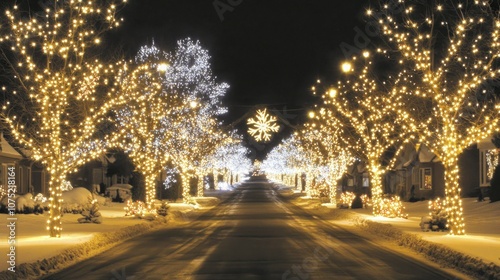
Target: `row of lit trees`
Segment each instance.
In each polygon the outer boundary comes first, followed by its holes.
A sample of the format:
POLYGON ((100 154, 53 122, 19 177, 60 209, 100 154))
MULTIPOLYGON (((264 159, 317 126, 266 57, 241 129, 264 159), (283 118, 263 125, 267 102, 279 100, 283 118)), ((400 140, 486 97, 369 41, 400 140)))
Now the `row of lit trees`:
POLYGON ((25 13, 17 5, 7 12, 1 27, 0 48, 9 86, 4 88, 4 102, 1 117, 13 136, 32 156, 34 160, 40 161, 49 172, 50 208, 48 227, 51 237, 59 237, 61 233, 61 186, 67 175, 86 163, 100 156, 108 149, 118 147, 127 151, 139 171, 146 177, 146 205, 151 211, 156 194, 155 180, 171 161, 183 175, 184 195, 186 192, 189 176, 201 176, 202 168, 217 150, 226 145, 228 136, 222 132, 221 123, 215 118, 227 110, 220 103, 228 87, 226 83, 217 83, 211 71, 208 52, 197 43, 189 39, 179 41, 176 51, 162 52, 154 45, 142 47, 133 61, 118 60, 105 63, 95 57, 104 31, 119 26, 115 13, 122 1, 73 1, 58 0, 46 2, 42 13, 25 13))
MULTIPOLYGON (((412 141, 427 145, 441 160, 445 169, 445 183, 446 209, 449 215, 448 224, 451 234, 465 234, 459 182, 458 156, 469 146, 487 137, 491 137, 500 125, 500 106, 497 100, 498 80, 500 76, 500 16, 491 1, 473 1, 462 3, 455 3, 451 1, 403 1, 389 1, 378 11, 368 10, 367 14, 376 19, 386 47, 363 52, 359 57, 352 57, 342 65, 344 75, 340 81, 323 94, 323 104, 319 104, 311 114, 312 118, 306 131, 312 126, 322 133, 341 140, 333 145, 347 148, 350 154, 365 162, 370 176, 375 215, 384 215, 381 211, 387 202, 382 197, 383 193, 381 181, 383 175, 390 169, 395 157, 406 142, 412 141)), ((332 143, 323 136, 321 141, 326 148, 332 143)), ((317 146, 310 143, 305 149, 317 146)), ((309 141, 314 140, 309 132, 309 141)))
POLYGON ((221 99, 228 87, 226 83, 217 83, 211 71, 208 52, 197 43, 189 38, 178 42, 176 50, 170 53, 162 51, 154 45, 142 47, 136 57, 135 64, 147 67, 149 72, 134 77, 139 87, 130 94, 133 100, 115 111, 121 133, 117 133, 115 138, 130 155, 139 170, 145 175, 146 187, 146 204, 149 210, 153 210, 152 202, 156 195, 156 178, 171 161, 180 173, 184 200, 189 201, 189 182, 191 177, 199 177, 198 195, 203 196, 203 173, 204 161, 229 137, 221 130, 221 123, 215 118, 226 111, 221 105, 221 99))

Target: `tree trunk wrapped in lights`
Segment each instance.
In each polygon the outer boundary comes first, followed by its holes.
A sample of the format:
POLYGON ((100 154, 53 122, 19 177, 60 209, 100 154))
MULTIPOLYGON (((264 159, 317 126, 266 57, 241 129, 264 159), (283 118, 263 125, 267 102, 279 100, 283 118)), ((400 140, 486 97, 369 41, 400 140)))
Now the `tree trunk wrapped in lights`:
POLYGON ((331 119, 327 121, 321 119, 321 115, 325 113, 324 109, 317 112, 311 112, 309 115, 310 119, 300 134, 303 145, 303 149, 307 149, 309 157, 314 157, 317 164, 312 168, 319 171, 320 165, 324 166, 326 171, 321 175, 325 177, 328 186, 330 203, 336 205, 337 189, 337 182, 345 173, 348 167, 352 163, 354 159, 347 150, 346 145, 340 135, 342 132, 340 123, 334 123, 335 119, 331 119))
POLYGON ((10 76, 7 82, 10 86, 2 88, 7 92, 1 115, 2 121, 6 122, 11 134, 28 152, 34 160, 40 161, 50 174, 49 188, 50 194, 50 212, 47 226, 51 237, 60 237, 62 228, 61 221, 61 185, 67 174, 80 166, 101 155, 110 144, 106 135, 106 119, 111 108, 124 102, 125 98, 117 96, 118 88, 124 82, 120 79, 126 68, 123 62, 106 64, 93 57, 103 32, 119 25, 119 21, 114 17, 120 1, 93 2, 89 1, 55 1, 48 2, 42 13, 24 12, 22 7, 15 6, 6 12, 0 31, 1 57, 8 69, 10 76))
POLYGON ((266 174, 275 175, 283 173, 292 174, 302 173, 306 172, 307 162, 306 152, 297 133, 284 140, 268 154, 261 166, 261 170, 265 171, 266 174))
POLYGON ((406 103, 413 105, 417 102, 424 106, 414 106, 406 110, 417 121, 414 125, 419 125, 419 137, 441 160, 445 169, 446 202, 448 214, 452 218, 448 221, 450 233, 460 235, 465 233, 458 178, 458 157, 463 150, 498 131, 500 120, 500 107, 495 91, 499 89, 496 82, 500 77, 500 20, 497 7, 493 7, 493 1, 473 1, 458 3, 451 1, 442 1, 432 6, 425 2, 409 0, 391 4, 399 7, 382 8, 380 12, 369 11, 369 15, 376 17, 390 46, 395 47, 399 53, 392 52, 391 60, 398 59, 403 70, 402 82, 397 93, 407 99, 406 103), (397 10, 406 13, 390 13, 397 10))
POLYGON ((206 158, 206 168, 214 171, 214 178, 216 175, 216 170, 220 170, 227 169, 231 174, 236 175, 235 182, 236 180, 238 176, 237 174, 245 174, 251 171, 252 164, 248 156, 250 152, 249 152, 248 148, 244 147, 240 139, 233 134, 227 141, 220 143, 214 152, 206 158))
POLYGON ((446 199, 444 204, 446 209, 448 225, 447 226, 450 230, 450 234, 454 234, 461 235, 465 233, 465 224, 463 214, 462 202, 461 197, 461 189, 459 185, 459 178, 458 155, 456 156, 452 156, 448 158, 444 157, 443 161, 446 162, 445 167, 445 193, 446 199))
POLYGON ((197 181, 197 197, 204 197, 204 192, 205 188, 204 181, 204 177, 203 173, 199 172, 197 176, 198 180, 197 181))
MULTIPOLYGON (((383 204, 388 202, 383 200, 383 192, 382 177, 385 172, 376 165, 372 166, 368 166, 368 172, 370 177, 371 183, 371 191, 373 206, 373 211, 374 215, 378 215, 383 216, 382 208, 384 208, 383 204)), ((378 159, 369 161, 369 162, 378 161, 378 159)))
POLYGON ((397 74, 394 79, 390 76, 381 78, 385 82, 379 82, 377 76, 372 73, 373 64, 372 59, 373 55, 366 51, 361 58, 353 57, 349 67, 345 67, 347 71, 345 81, 339 81, 336 86, 323 95, 324 105, 316 116, 322 126, 339 132, 340 142, 349 147, 351 152, 366 163, 371 181, 371 190, 374 215, 382 215, 383 204, 390 202, 383 198, 382 176, 391 168, 397 154, 402 150, 403 144, 414 138, 414 128, 403 121, 398 113, 402 109, 401 97, 393 94, 391 87, 399 82, 397 74))
MULTIPOLYGON (((341 149, 343 150, 333 152, 328 161, 328 165, 329 175, 328 177, 330 182, 329 187, 330 185, 330 201, 333 205, 337 205, 337 191, 338 181, 343 177, 346 172, 348 168, 354 161, 354 159, 346 149, 341 149)), ((330 148, 334 148, 331 145, 330 148)))

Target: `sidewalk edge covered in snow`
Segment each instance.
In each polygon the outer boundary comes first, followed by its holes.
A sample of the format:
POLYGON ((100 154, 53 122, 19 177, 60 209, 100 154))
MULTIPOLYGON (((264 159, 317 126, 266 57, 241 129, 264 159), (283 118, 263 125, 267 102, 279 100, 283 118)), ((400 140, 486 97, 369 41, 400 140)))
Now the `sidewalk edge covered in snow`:
POLYGON ((433 261, 442 265, 447 266, 474 277, 481 279, 500 279, 500 267, 492 263, 488 264, 479 258, 469 256, 460 252, 458 252, 444 245, 424 240, 419 236, 415 234, 405 232, 389 224, 385 224, 359 218, 355 219, 356 225, 368 232, 395 242, 399 245, 405 247, 429 257, 433 261))
POLYGON ((58 255, 48 258, 30 263, 24 263, 19 265, 14 273, 9 271, 4 271, 0 272, 0 279, 38 279, 43 276, 57 271, 72 264, 79 260, 95 255, 112 246, 120 243, 126 240, 140 235, 166 224, 167 219, 159 219, 149 223, 145 223, 133 225, 114 232, 97 233, 89 240, 84 243, 76 245, 70 248, 66 249, 58 255))

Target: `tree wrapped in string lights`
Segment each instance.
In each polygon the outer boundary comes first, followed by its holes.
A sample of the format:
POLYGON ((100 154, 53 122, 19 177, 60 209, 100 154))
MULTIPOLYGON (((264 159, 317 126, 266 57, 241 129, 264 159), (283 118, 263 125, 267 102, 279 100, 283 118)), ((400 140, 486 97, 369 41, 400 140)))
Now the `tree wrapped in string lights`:
POLYGON ((198 178, 197 196, 202 197, 204 189, 203 182, 203 178, 206 166, 206 160, 209 159, 211 154, 215 152, 218 146, 229 138, 219 129, 218 123, 215 119, 203 115, 199 115, 200 111, 196 111, 196 114, 188 122, 180 123, 180 125, 172 128, 176 133, 177 137, 171 139, 168 144, 171 151, 173 162, 178 167, 181 177, 182 192, 185 203, 190 201, 190 178, 194 177, 198 178))
POLYGON ((158 56, 159 50, 154 47, 142 47, 136 58, 137 68, 128 75, 129 82, 127 87, 122 87, 122 92, 130 97, 130 101, 115 110, 116 123, 119 130, 114 136, 113 142, 118 143, 120 147, 126 151, 139 172, 144 175, 146 192, 145 201, 145 212, 155 214, 154 201, 156 197, 156 178, 165 167, 170 159, 167 145, 172 139, 178 137, 169 128, 178 125, 190 116, 189 106, 183 98, 165 91, 163 84, 164 72, 161 68, 161 61, 158 56))
POLYGON ((321 190, 319 188, 320 182, 324 180, 326 176, 325 172, 327 155, 323 145, 322 145, 319 131, 311 129, 313 126, 306 126, 306 128, 301 130, 297 133, 297 137, 301 145, 299 148, 305 157, 302 161, 306 176, 306 192, 308 197, 319 198, 321 190))
POLYGON ((313 145, 309 145, 309 147, 316 149, 316 153, 320 155, 323 163, 326 167, 326 181, 328 185, 330 202, 335 205, 337 204, 337 184, 338 182, 346 172, 348 167, 353 164, 355 159, 346 147, 347 146, 342 137, 342 124, 337 122, 337 118, 329 119, 323 119, 320 117, 326 113, 325 109, 323 108, 316 112, 309 113, 310 121, 305 125, 307 130, 313 131, 314 138, 312 136, 313 145))
POLYGON ((190 101, 195 103, 191 105, 198 108, 200 116, 211 116, 213 117, 222 115, 227 112, 227 108, 223 104, 222 99, 229 88, 229 84, 222 82, 217 82, 217 77, 213 74, 210 61, 211 57, 207 49, 204 48, 199 41, 195 41, 189 38, 178 40, 175 51, 164 53, 165 61, 168 63, 166 68, 164 85, 169 92, 182 96, 190 101))
POLYGON ((403 144, 414 138, 415 128, 402 121, 403 116, 408 117, 401 109, 403 105, 400 96, 393 93, 393 84, 397 84, 399 75, 387 77, 383 83, 376 80, 373 74, 371 57, 370 53, 365 52, 362 58, 353 57, 350 67, 345 68, 349 73, 345 81, 339 81, 336 86, 323 95, 324 103, 324 109, 318 114, 317 118, 326 122, 325 127, 333 127, 329 123, 336 127, 340 124, 343 130, 342 134, 343 142, 348 144, 351 148, 351 152, 366 163, 371 182, 371 190, 374 215, 383 215, 382 209, 389 201, 383 198, 382 177, 391 167, 397 153, 402 150, 403 144))
POLYGON ((177 166, 182 178, 183 194, 185 200, 189 199, 189 183, 190 175, 201 177, 199 170, 205 157, 213 151, 218 142, 225 138, 223 133, 218 130, 220 123, 214 117, 227 111, 221 104, 221 99, 229 86, 224 83, 217 83, 211 72, 208 53, 199 43, 189 39, 179 40, 176 50, 172 52, 161 51, 154 43, 150 46, 142 46, 136 58, 136 62, 143 71, 134 76, 137 86, 133 89, 128 89, 129 95, 134 96, 132 101, 122 109, 117 111, 118 121, 121 127, 123 147, 127 150, 139 170, 145 175, 146 183, 146 204, 150 211, 154 211, 152 204, 156 196, 156 179, 160 172, 165 169, 169 161, 177 166))
POLYGON ((449 216, 448 223, 451 234, 461 235, 465 233, 459 179, 458 157, 464 149, 498 131, 500 120, 500 107, 495 89, 498 89, 498 80, 500 76, 500 20, 497 7, 493 7, 494 1, 479 0, 462 2, 444 1, 433 1, 431 6, 428 2, 412 1, 399 1, 397 10, 403 12, 399 13, 390 12, 396 10, 388 4, 382 7, 380 13, 369 11, 371 15, 378 17, 381 29, 390 46, 394 47, 399 53, 399 61, 405 72, 404 82, 398 91, 412 104, 416 99, 429 110, 410 108, 406 111, 411 113, 419 126, 420 138, 441 160, 445 169, 445 179, 446 209, 449 216))
POLYGON ((181 174, 184 201, 188 201, 190 197, 190 190, 189 183, 190 177, 198 177, 198 195, 203 197, 203 167, 207 157, 215 151, 228 137, 221 129, 221 122, 215 118, 225 113, 227 109, 222 104, 222 99, 230 85, 217 82, 211 70, 210 57, 208 51, 201 46, 200 42, 188 38, 179 41, 174 52, 166 53, 165 57, 169 65, 166 70, 164 85, 167 91, 182 97, 189 102, 193 115, 182 122, 170 127, 170 130, 176 134, 177 138, 172 138, 168 145, 171 152, 173 163, 178 166, 181 174))
POLYGON ((286 174, 290 176, 300 175, 304 172, 306 172, 306 156, 303 149, 301 147, 302 145, 299 139, 298 135, 294 134, 285 139, 277 146, 270 151, 261 165, 261 170, 263 170, 270 176, 277 180, 280 180, 282 174, 286 174))
POLYGON ((224 134, 219 130, 220 122, 214 118, 228 111, 222 105, 221 99, 229 86, 224 83, 217 83, 212 73, 208 51, 202 48, 199 42, 187 38, 179 41, 175 50, 171 52, 163 52, 154 46, 141 48, 139 56, 152 56, 158 61, 157 66, 165 71, 162 80, 162 86, 169 96, 174 96, 183 102, 186 106, 175 110, 175 114, 171 114, 171 122, 165 125, 165 130, 176 137, 169 137, 164 144, 165 151, 173 162, 177 166, 182 178, 182 192, 186 202, 190 197, 189 179, 193 177, 199 177, 198 194, 203 197, 202 165, 205 159, 215 148, 221 140, 225 138, 224 134), (179 120, 173 121, 173 117, 179 120))
POLYGON ((100 37, 104 31, 118 26, 120 22, 115 16, 117 8, 121 1, 94 2, 90 1, 56 1, 46 1, 43 13, 23 12, 17 5, 6 11, 1 26, 1 58, 7 67, 9 87, 3 87, 6 93, 1 118, 7 125, 15 139, 25 148, 29 150, 34 160, 40 161, 50 174, 49 188, 50 194, 50 212, 47 226, 51 237, 60 237, 62 229, 61 220, 61 200, 62 186, 67 174, 83 164, 99 156, 107 147, 109 143, 103 133, 104 123, 111 108, 124 102, 125 98, 117 96, 117 87, 125 82, 121 80, 126 66, 123 62, 105 63, 92 56, 100 42, 100 37))
POLYGON ((214 153, 209 157, 208 162, 207 169, 212 170, 217 174, 224 173, 229 173, 228 176, 241 176, 249 172, 252 168, 252 163, 248 156, 250 152, 247 148, 242 145, 241 140, 235 135, 230 139, 233 141, 225 141, 225 143, 220 145, 214 153))

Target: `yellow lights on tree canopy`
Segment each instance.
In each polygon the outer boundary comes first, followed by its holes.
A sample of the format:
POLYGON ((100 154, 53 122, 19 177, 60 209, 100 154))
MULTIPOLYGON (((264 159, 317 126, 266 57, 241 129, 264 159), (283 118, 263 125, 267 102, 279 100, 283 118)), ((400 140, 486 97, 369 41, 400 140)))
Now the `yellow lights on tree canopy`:
POLYGON ((208 53, 199 43, 188 38, 179 41, 176 50, 169 53, 160 51, 155 45, 141 47, 135 60, 141 71, 129 77, 134 81, 133 87, 127 89, 127 94, 132 96, 132 100, 124 106, 116 110, 117 120, 122 132, 120 136, 123 149, 129 153, 137 168, 145 176, 146 186, 146 211, 154 212, 154 201, 156 197, 156 179, 169 163, 173 164, 181 177, 182 194, 185 202, 192 202, 190 192, 190 178, 198 177, 198 196, 203 196, 203 173, 206 161, 220 143, 229 138, 221 130, 215 115, 226 111, 221 105, 221 99, 228 87, 226 83, 217 83, 211 72, 208 53))
POLYGON ((257 114, 254 118, 250 118, 246 121, 249 126, 248 133, 255 138, 256 141, 269 141, 271 138, 271 132, 278 132, 280 126, 276 124, 277 118, 268 114, 266 109, 261 110, 257 110, 257 114))
POLYGON ((125 102, 125 97, 117 95, 119 87, 124 83, 122 79, 128 67, 122 62, 105 63, 88 57, 87 51, 94 51, 100 41, 98 36, 108 29, 118 26, 120 21, 115 18, 116 9, 121 1, 52 1, 51 8, 46 9, 43 16, 14 9, 6 12, 1 23, 3 32, 0 37, 2 52, 3 63, 10 69, 4 75, 11 75, 15 91, 7 89, 7 102, 3 106, 1 119, 7 123, 11 133, 20 144, 32 154, 32 158, 41 162, 50 174, 49 185, 49 207, 50 211, 47 226, 51 237, 60 237, 62 229, 61 220, 61 195, 67 174, 87 162, 100 156, 110 144, 107 136, 95 137, 102 134, 102 127, 107 120, 110 109, 125 102))
POLYGON ((500 106, 496 98, 494 81, 500 78, 498 59, 500 54, 500 29, 498 13, 489 1, 476 1, 456 7, 453 2, 442 2, 431 10, 427 3, 416 1, 402 1, 407 7, 411 3, 412 9, 407 9, 407 13, 392 13, 386 9, 381 10, 380 16, 377 20, 389 44, 400 53, 398 59, 403 70, 394 94, 400 95, 407 106, 405 112, 414 118, 405 118, 409 125, 414 126, 419 133, 419 140, 426 144, 441 160, 445 169, 445 203, 450 233, 460 235, 465 234, 465 227, 459 182, 458 156, 469 146, 491 136, 500 126, 500 106), (442 36, 443 31, 451 36, 442 36))
POLYGON ((342 62, 341 68, 344 73, 348 73, 352 71, 353 70, 352 66, 353 67, 351 63, 349 62, 344 62, 343 64, 342 62))
MULTIPOLYGON (((394 158, 388 155, 396 155, 402 148, 404 143, 412 138, 414 129, 406 125, 398 115, 402 106, 401 97, 392 94, 392 90, 377 80, 370 63, 371 55, 366 55, 363 61, 355 60, 358 71, 353 70, 346 80, 338 82, 336 88, 330 90, 323 95, 324 104, 323 114, 319 114, 318 121, 321 125, 320 130, 337 131, 343 143, 350 147, 351 152, 366 163, 370 179, 374 215, 385 215, 389 212, 384 210, 388 204, 383 198, 382 177, 391 167, 394 158), (357 65, 364 62, 365 66, 357 65)), ((396 83, 387 78, 388 83, 396 83)), ((351 69, 355 68, 350 64, 351 69)))

